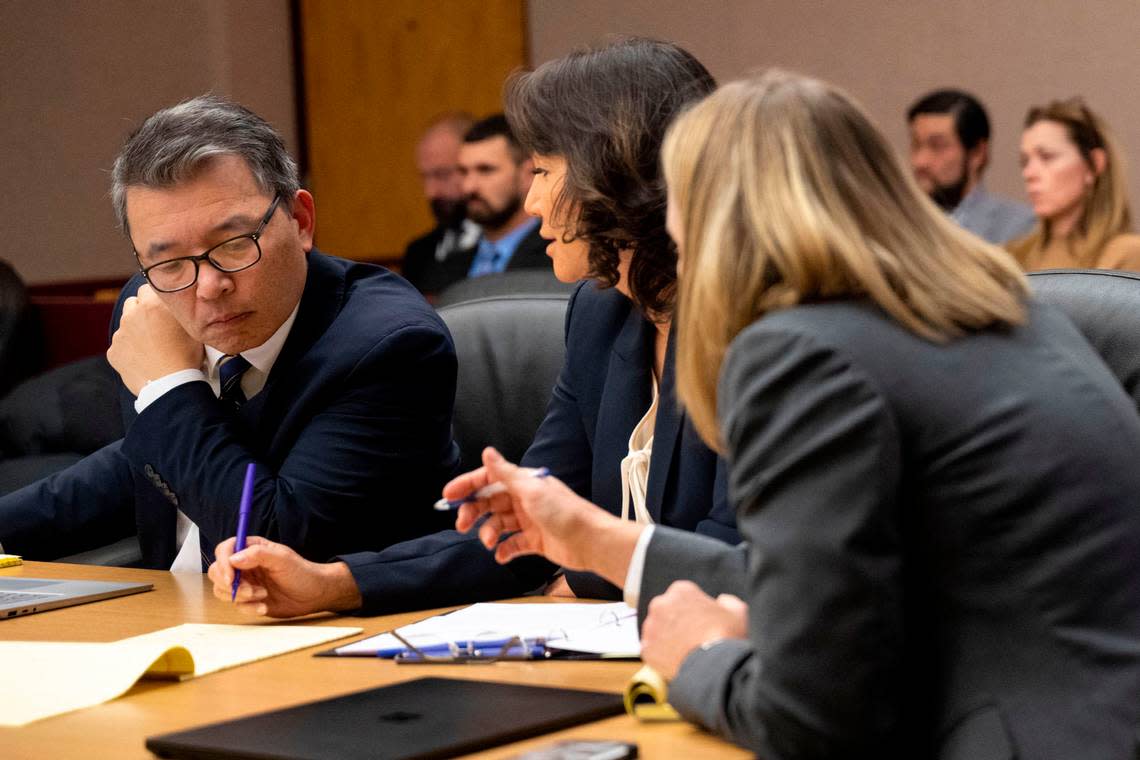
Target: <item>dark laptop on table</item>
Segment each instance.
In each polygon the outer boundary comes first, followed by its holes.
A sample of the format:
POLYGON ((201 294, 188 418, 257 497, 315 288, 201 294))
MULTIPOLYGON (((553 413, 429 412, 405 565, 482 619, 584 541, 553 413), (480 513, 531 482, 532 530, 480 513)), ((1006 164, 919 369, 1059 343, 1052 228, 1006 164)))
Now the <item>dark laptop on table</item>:
POLYGON ((18 577, 0 577, 0 619, 7 618, 152 590, 154 585, 147 583, 130 583, 18 577))
POLYGON ((185 760, 407 760, 429 758, 449 758, 616 715, 624 711, 621 694, 489 682, 429 677, 148 739, 145 747, 161 757, 185 760))

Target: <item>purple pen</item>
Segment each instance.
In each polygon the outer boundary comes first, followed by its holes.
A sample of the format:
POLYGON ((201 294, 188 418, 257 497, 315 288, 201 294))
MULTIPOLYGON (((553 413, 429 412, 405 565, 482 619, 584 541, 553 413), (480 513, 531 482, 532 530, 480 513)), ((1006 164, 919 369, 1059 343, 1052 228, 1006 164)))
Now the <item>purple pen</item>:
MULTIPOLYGON (((252 462, 247 465, 241 497, 236 538, 235 542, 234 553, 242 551, 246 546, 249 518, 252 504, 254 477, 255 477, 256 465, 252 462)), ((232 586, 231 602, 236 599, 236 594, 240 581, 241 570, 236 569, 232 586)))

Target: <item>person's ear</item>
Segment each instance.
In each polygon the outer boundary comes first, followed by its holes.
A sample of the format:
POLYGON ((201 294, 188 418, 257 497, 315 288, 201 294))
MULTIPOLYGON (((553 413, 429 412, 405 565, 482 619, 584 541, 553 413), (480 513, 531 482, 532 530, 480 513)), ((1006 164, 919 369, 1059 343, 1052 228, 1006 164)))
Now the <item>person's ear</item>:
POLYGON ((1102 174, 1107 167, 1107 156, 1106 151, 1102 148, 1095 148, 1091 150, 1089 155, 1091 167, 1094 174, 1094 179, 1102 174))
POLYGON ((978 180, 988 163, 988 140, 982 139, 971 149, 967 153, 967 163, 968 177, 972 184, 978 180))
POLYGON ((294 195, 291 211, 291 217, 296 222, 299 236, 304 250, 308 252, 313 246, 315 229, 315 205, 313 197, 307 190, 299 189, 294 195))

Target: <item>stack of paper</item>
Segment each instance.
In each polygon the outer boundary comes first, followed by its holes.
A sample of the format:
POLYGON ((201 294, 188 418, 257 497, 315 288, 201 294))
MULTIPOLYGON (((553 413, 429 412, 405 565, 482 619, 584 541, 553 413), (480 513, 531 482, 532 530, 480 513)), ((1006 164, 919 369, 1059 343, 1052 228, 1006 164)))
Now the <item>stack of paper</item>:
MULTIPOLYGON (((452 642, 462 646, 499 641, 516 636, 527 641, 543 640, 548 650, 562 650, 608 657, 639 657, 640 651, 635 610, 621 602, 609 604, 567 603, 563 604, 527 604, 479 603, 448 614, 435 616, 398 629, 401 636, 419 648, 435 648, 452 642)), ((405 650, 404 644, 387 632, 335 649, 335 654, 391 657, 405 650)))

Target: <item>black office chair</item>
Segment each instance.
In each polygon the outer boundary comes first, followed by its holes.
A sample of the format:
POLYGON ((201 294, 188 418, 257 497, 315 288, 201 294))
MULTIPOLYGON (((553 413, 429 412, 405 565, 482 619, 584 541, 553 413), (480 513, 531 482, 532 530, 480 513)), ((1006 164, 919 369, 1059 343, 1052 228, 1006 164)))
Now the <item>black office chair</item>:
POLYGON ((461 452, 464 471, 480 466, 481 450, 491 444, 510 460, 517 462, 529 445, 542 419, 564 357, 564 321, 569 295, 564 293, 484 298, 440 308, 439 313, 452 333, 458 356, 458 376, 453 431, 461 452))
POLYGON ((1064 269, 1030 273, 1029 280, 1033 291, 1040 300, 1054 305, 1064 311, 1104 360, 1140 408, 1140 274, 1110 270, 1080 270, 1064 269))
POLYGON ((551 269, 549 267, 542 269, 522 269, 462 280, 451 285, 439 293, 434 301, 437 309, 476 299, 510 295, 531 295, 552 293, 568 296, 577 283, 563 283, 555 278, 551 269))
POLYGON ((0 395, 6 393, 22 381, 36 373, 42 368, 44 357, 44 337, 38 312, 31 302, 23 281, 7 261, 0 259, 0 395))
POLYGON ((25 459, 24 468, 30 473, 39 469, 32 460, 43 458, 62 462, 67 456, 76 460, 122 437, 124 428, 119 409, 119 378, 102 355, 79 360, 56 368, 21 383, 0 400, 0 494, 7 493, 42 477, 40 473, 21 480, 16 464, 25 459))
MULTIPOLYGON (((117 375, 102 355, 67 364, 21 383, 0 401, 0 494, 6 494, 65 468, 105 445, 123 437, 124 431, 118 397, 120 383, 117 375)), ((56 561, 100 565, 134 566, 141 562, 141 551, 136 537, 130 536, 111 544, 68 556, 58 557, 56 561)))

